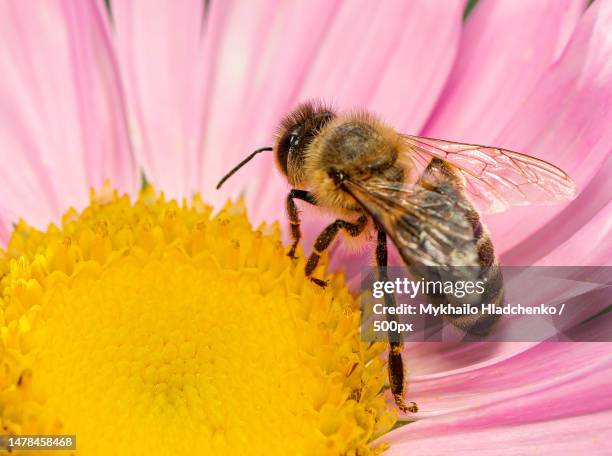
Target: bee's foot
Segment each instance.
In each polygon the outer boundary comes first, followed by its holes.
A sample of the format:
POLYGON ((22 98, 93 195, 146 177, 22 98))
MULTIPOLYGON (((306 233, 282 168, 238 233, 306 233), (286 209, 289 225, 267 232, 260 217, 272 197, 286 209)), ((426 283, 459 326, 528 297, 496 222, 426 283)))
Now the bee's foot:
POLYGON ((311 277, 310 280, 314 283, 322 288, 326 288, 328 285, 328 281, 316 278, 311 277))
POLYGON ((298 259, 298 256, 295 255, 296 248, 294 247, 293 246, 287 254, 288 257, 294 260, 298 259))
POLYGON ((417 413, 418 411, 418 407, 416 403, 415 402, 411 402, 408 404, 406 404, 403 397, 399 394, 395 394, 394 396, 395 402, 400 411, 404 413, 417 413))

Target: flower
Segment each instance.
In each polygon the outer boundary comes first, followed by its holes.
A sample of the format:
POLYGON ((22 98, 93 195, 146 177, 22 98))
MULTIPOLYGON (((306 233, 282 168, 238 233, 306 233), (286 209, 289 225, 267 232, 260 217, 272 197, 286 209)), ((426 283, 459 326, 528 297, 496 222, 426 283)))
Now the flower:
MULTIPOLYGON (((267 2, 213 1, 148 1, 112 2, 112 23, 99 3, 68 1, 43 3, 11 2, 2 3, 0 68, 5 79, 0 85, 1 141, 3 191, 0 197, 0 238, 7 242, 12 224, 21 216, 40 229, 71 206, 81 209, 88 205, 88 189, 110 179, 117 189, 136 195, 140 173, 172 197, 181 198, 198 191, 219 207, 230 193, 212 191, 217 179, 251 149, 268 144, 277 120, 300 99, 318 97, 333 100, 339 108, 368 107, 402 131, 462 141, 492 144, 528 153, 553 162, 571 175, 582 191, 574 202, 547 208, 521 208, 485 218, 503 264, 608 265, 612 258, 610 215, 612 83, 611 2, 596 0, 588 6, 579 1, 510 2, 479 2, 463 24, 463 1, 433 2, 267 2)), ((526 454, 533 451, 605 454, 612 404, 609 399, 610 344, 510 344, 445 346, 422 344, 405 347, 411 370, 409 393, 425 411, 419 420, 384 436, 392 445, 388 454, 486 451, 490 454, 526 454)), ((244 193, 247 207, 256 221, 278 219, 287 187, 272 167, 272 157, 259 157, 226 191, 244 193)), ((345 264, 363 265, 362 253, 332 252, 332 267, 352 273, 345 264)), ((305 219, 306 246, 320 225, 305 219)))
POLYGON ((3 429, 10 434, 76 434, 77 449, 84 454, 225 454, 342 453, 377 454, 385 445, 369 443, 391 428, 398 414, 387 406, 381 392, 385 381, 382 343, 370 344, 360 341, 358 303, 348 292, 338 274, 328 292, 322 293, 303 276, 304 261, 294 263, 285 254, 278 227, 251 230, 243 206, 230 204, 211 219, 212 209, 197 196, 188 205, 166 200, 147 187, 135 203, 108 191, 94 197, 89 207, 80 214, 71 209, 63 218, 61 229, 52 225, 45 233, 21 223, 16 228, 0 266, 3 276, 0 286, 3 292, 2 363, 4 376, 0 398, 3 429))

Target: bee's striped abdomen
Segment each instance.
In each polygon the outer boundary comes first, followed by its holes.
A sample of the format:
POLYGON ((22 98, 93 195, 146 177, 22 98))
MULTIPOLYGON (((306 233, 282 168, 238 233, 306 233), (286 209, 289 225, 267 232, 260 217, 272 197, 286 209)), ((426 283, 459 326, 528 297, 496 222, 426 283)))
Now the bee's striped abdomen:
MULTIPOLYGON (((502 306, 504 297, 503 277, 495 254, 493 245, 489 235, 481 220, 480 216, 477 211, 472 210, 466 215, 472 226, 478 257, 479 264, 481 268, 480 278, 484 283, 484 292, 481 297, 480 303, 492 304, 496 306, 502 306)), ((478 314, 471 316, 462 316, 455 319, 452 323, 460 327, 470 334, 480 336, 488 335, 495 322, 500 318, 496 315, 484 314, 478 314)))
MULTIPOLYGON (((461 206, 470 208, 464 214, 471 225, 480 269, 476 279, 484 282, 484 291, 480 297, 479 303, 471 305, 490 304, 502 307, 504 298, 503 278, 501 272, 489 234, 481 220, 480 214, 475 210, 465 193, 463 180, 451 165, 440 159, 432 159, 419 181, 420 185, 434 191, 439 191, 440 187, 449 183, 462 196, 461 206)), ((453 324, 471 335, 482 336, 489 334, 499 315, 479 313, 474 315, 450 315, 446 318, 453 324)), ((431 298, 440 299, 439 295, 431 298)))

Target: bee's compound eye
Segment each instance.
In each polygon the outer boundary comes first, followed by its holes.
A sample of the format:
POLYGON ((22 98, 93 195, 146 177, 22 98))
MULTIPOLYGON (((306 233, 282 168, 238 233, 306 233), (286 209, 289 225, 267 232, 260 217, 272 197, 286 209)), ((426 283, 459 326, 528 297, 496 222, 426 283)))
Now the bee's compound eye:
POLYGON ((294 132, 290 134, 288 143, 290 148, 295 148, 298 146, 299 146, 300 141, 300 137, 298 133, 296 132, 294 132))

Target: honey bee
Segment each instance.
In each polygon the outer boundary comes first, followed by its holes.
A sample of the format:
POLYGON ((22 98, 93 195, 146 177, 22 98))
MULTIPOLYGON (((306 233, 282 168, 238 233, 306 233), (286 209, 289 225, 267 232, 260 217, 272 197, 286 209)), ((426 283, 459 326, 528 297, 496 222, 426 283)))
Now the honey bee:
MULTIPOLYGON (((569 176, 557 167, 536 158, 500 148, 454 142, 399 133, 370 113, 363 111, 341 114, 319 102, 305 102, 287 115, 280 123, 273 146, 257 149, 220 180, 217 189, 233 174, 256 155, 265 151, 273 152, 279 169, 292 187, 285 201, 293 240, 288 255, 293 258, 301 238, 300 220, 296 199, 330 210, 339 217, 321 232, 305 265, 305 275, 323 288, 327 282, 312 276, 321 256, 341 230, 353 238, 371 229, 376 233, 375 257, 381 280, 387 279, 387 236, 393 242, 411 275, 429 280, 433 270, 453 280, 480 279, 486 283, 483 300, 502 305, 504 292, 503 281, 492 243, 479 214, 483 212, 500 212, 514 205, 545 204, 573 198, 577 190, 569 176)), ((401 336, 389 339, 388 366, 390 388, 399 409, 404 412, 417 412, 416 404, 405 402, 405 378, 401 336)), ((451 317, 451 322, 469 334, 487 335, 496 318, 479 314, 451 317)), ((438 302, 441 296, 429 296, 438 302)))

